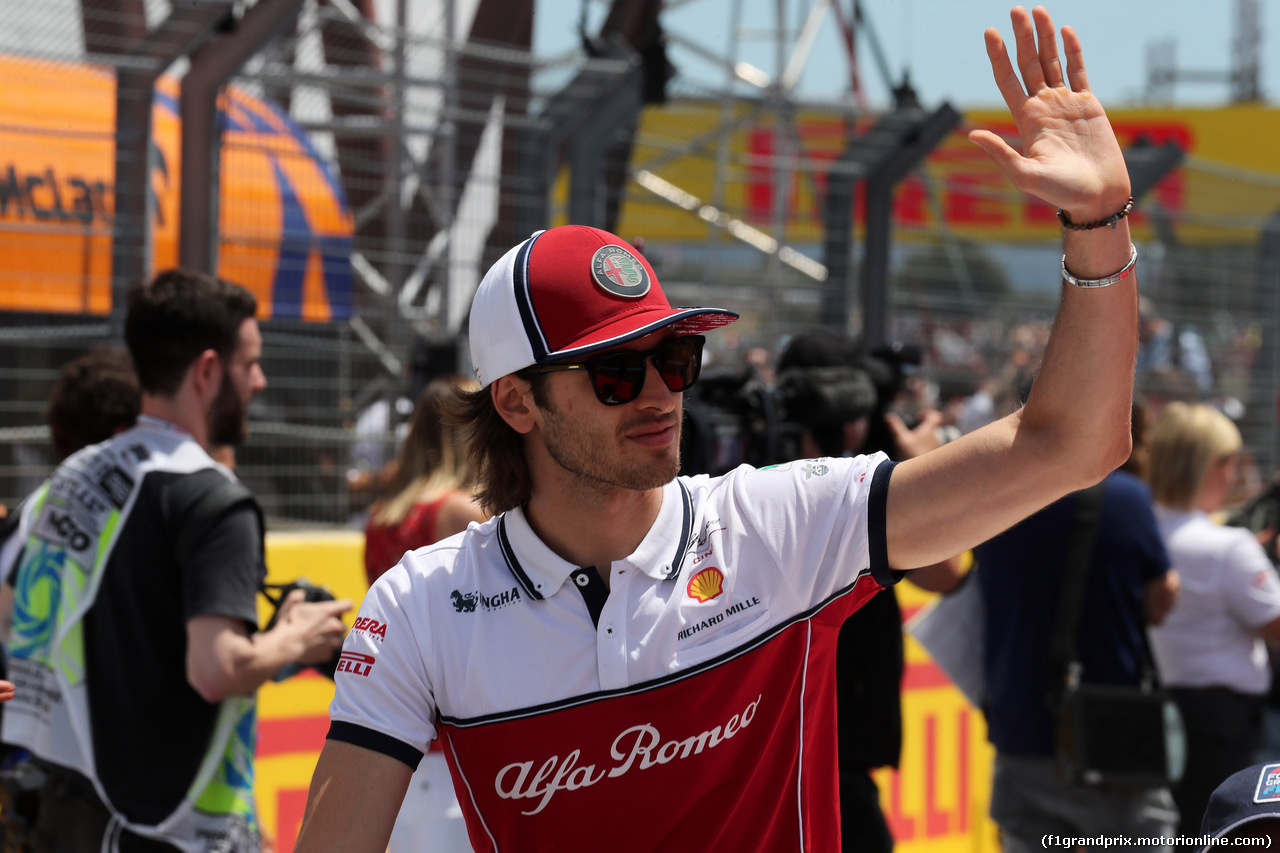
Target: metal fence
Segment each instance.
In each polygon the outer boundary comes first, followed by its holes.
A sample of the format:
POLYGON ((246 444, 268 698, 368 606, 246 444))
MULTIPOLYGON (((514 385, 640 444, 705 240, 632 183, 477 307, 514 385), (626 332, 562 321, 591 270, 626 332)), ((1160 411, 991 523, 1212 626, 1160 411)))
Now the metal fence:
MULTIPOLYGON (((643 243, 673 303, 722 305, 742 312, 743 319, 711 340, 711 366, 731 370, 756 347, 774 355, 789 335, 816 325, 860 325, 860 314, 832 318, 822 252, 821 195, 851 118, 846 107, 708 90, 676 77, 664 104, 645 107, 633 138, 626 111, 609 112, 634 83, 638 62, 624 51, 539 57, 517 43, 466 39, 449 2, 426 7, 398 4, 404 26, 370 21, 372 4, 310 1, 240 70, 223 105, 215 251, 221 272, 256 289, 264 304, 264 364, 270 385, 251 406, 251 438, 238 452, 238 470, 260 497, 273 524, 346 524, 358 521, 371 498, 365 479, 392 457, 415 391, 431 373, 468 370, 464 339, 469 296, 490 261, 533 229, 588 215, 643 243), (623 183, 577 181, 564 162, 626 171, 623 183)), ((98 343, 118 340, 118 315, 110 311, 112 238, 125 223, 111 216, 111 157, 120 138, 109 116, 111 73, 130 67, 129 44, 174 14, 168 2, 0 2, 0 58, 29 94, 0 125, 0 349, 0 502, 13 503, 37 484, 53 465, 41 414, 60 365, 98 343), (69 107, 50 104, 61 80, 69 107)), ((1177 397, 1211 400, 1238 419, 1260 479, 1277 465, 1277 226, 1280 180, 1257 171, 1190 156, 1171 179, 1196 189, 1192 203, 1168 206, 1157 187, 1137 224, 1145 314, 1140 386, 1156 401, 1177 397)), ((1059 244, 1053 220, 1025 227, 956 224, 955 209, 980 209, 986 217, 1027 206, 985 162, 970 163, 961 176, 946 151, 928 161, 901 191, 890 270, 890 339, 920 344, 925 355, 907 403, 943 406, 964 424, 979 421, 986 397, 998 412, 1033 372, 1057 301, 1059 244)), ((177 263, 174 82, 159 83, 149 164, 149 267, 177 263)), ((854 292, 863 255, 854 251, 854 292)))

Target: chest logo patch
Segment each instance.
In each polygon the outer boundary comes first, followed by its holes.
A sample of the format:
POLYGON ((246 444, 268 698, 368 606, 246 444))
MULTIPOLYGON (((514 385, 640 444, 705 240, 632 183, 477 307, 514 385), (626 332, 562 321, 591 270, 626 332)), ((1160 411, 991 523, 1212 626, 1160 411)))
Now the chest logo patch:
POLYGON ((710 567, 700 571, 691 578, 687 586, 688 595, 700 602, 707 602, 722 594, 724 575, 718 568, 710 567))
POLYGON ((504 592, 487 595, 477 590, 465 592, 457 589, 451 591, 450 595, 455 613, 474 613, 479 608, 485 611, 491 611, 521 602, 521 598, 518 586, 504 592))

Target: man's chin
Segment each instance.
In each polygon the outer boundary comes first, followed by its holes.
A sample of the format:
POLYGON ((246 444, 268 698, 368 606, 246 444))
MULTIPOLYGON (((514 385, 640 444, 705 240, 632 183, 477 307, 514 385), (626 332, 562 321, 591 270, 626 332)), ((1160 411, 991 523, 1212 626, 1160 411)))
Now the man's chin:
POLYGON ((249 428, 247 423, 236 426, 210 430, 210 444, 215 445, 236 447, 244 443, 249 434, 249 428))

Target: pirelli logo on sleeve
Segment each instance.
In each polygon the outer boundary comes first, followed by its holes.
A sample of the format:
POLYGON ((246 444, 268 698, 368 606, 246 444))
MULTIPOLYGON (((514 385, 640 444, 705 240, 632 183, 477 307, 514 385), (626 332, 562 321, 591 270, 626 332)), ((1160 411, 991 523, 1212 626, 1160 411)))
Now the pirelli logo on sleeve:
POLYGON ((375 656, 351 651, 342 651, 335 671, 363 677, 368 677, 376 661, 375 656))

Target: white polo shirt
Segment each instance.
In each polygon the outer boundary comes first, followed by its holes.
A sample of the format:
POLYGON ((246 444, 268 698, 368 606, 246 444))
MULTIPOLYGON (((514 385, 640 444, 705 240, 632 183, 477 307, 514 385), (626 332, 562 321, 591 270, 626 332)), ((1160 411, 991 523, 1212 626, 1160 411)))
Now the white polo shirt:
POLYGON ((475 850, 831 850, 839 847, 835 699, 835 648, 840 625, 862 602, 895 579, 886 564, 885 507, 891 464, 880 456, 808 460, 757 470, 744 466, 723 477, 680 478, 665 486, 659 517, 634 554, 611 565, 608 591, 595 574, 562 560, 537 538, 519 509, 412 554, 373 585, 343 648, 329 737, 383 752, 414 766, 435 736, 442 739, 475 850))
POLYGON ((1247 694, 1264 694, 1270 686, 1271 670, 1265 643, 1257 630, 1280 615, 1280 579, 1254 535, 1247 529, 1219 525, 1202 511, 1180 511, 1157 505, 1156 515, 1173 566, 1181 578, 1178 602, 1159 626, 1148 629, 1153 651, 1164 684, 1179 687, 1225 687, 1247 694))

